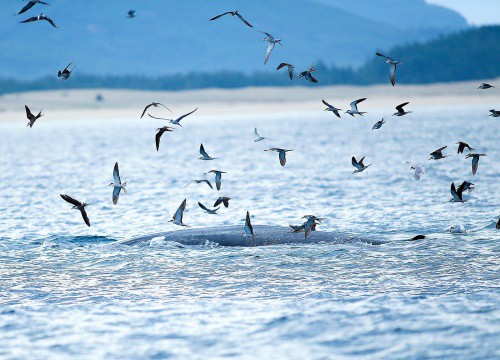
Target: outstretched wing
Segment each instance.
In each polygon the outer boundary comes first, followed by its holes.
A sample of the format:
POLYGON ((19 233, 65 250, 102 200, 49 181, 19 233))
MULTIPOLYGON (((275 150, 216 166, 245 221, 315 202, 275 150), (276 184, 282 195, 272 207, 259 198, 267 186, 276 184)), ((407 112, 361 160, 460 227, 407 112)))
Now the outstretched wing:
POLYGON ((396 80, 396 74, 397 64, 390 64, 390 78, 392 86, 395 86, 396 80))
POLYGON ((170 121, 173 119, 168 119, 164 118, 156 117, 152 115, 148 114, 149 117, 160 120, 170 121))
POLYGON ((209 158, 210 157, 205 150, 203 144, 200 145, 200 149, 199 151, 202 156, 206 158, 209 158))
MULTIPOLYGON (((148 104, 144 109, 142 113, 140 118, 141 118, 145 115, 146 111, 154 104, 150 103, 152 104, 148 104)), ((149 116, 153 117, 150 115, 149 115, 149 116)), ((162 120, 164 120, 163 118, 162 120)))
POLYGON ((200 202, 198 202, 199 207, 206 211, 210 210, 200 202))
POLYGON ((269 58, 271 53, 275 46, 275 43, 274 42, 270 42, 268 46, 265 59, 264 64, 266 64, 269 58))
POLYGON ((249 212, 247 211, 245 222, 245 228, 244 226, 245 234, 247 235, 254 236, 253 229, 253 228, 251 224, 249 212))
POLYGON ((34 116, 31 112, 28 106, 25 105, 26 115, 29 120, 31 120, 35 117, 34 116))
POLYGON ((463 200, 462 199, 461 194, 458 193, 455 187, 455 185, 456 184, 452 183, 450 189, 451 195, 453 196, 454 200, 459 202, 463 200))
POLYGON ((253 28, 253 26, 248 22, 238 13, 236 13, 236 16, 244 23, 248 26, 253 28))
POLYGON ((378 52, 376 52, 376 55, 387 59, 393 61, 394 61, 393 59, 378 52))
POLYGON ((22 8, 18 14, 18 15, 23 13, 32 8, 32 7, 37 3, 29 1, 31 2, 29 2, 22 8))
POLYGON ((184 199, 184 200, 179 207, 175 213, 173 217, 173 219, 178 221, 182 223, 183 215, 184 209, 185 211, 186 203, 186 199, 184 199))
POLYGON ((47 17, 45 17, 45 20, 49 22, 53 27, 57 28, 56 24, 54 22, 51 18, 47 17))
POLYGON ((112 196, 113 204, 116 205, 118 201, 120 192, 121 191, 121 187, 114 187, 112 196))
POLYGON ((219 192, 221 188, 221 173, 216 173, 215 177, 216 187, 219 192))
POLYGON ((358 163, 355 158, 354 155, 351 160, 352 164, 356 169, 361 170, 362 170, 363 166, 358 163))
POLYGON ((281 166, 285 166, 286 162, 286 152, 282 150, 280 151, 279 152, 279 159, 281 166))
POLYGON ((29 18, 25 20, 20 22, 21 23, 26 23, 33 22, 38 20, 38 17, 32 17, 30 18, 29 18))
POLYGON ((286 66, 290 66, 290 64, 286 63, 280 63, 277 68, 276 70, 279 70, 286 66))
POLYGON ((232 12, 230 11, 228 12, 226 12, 216 16, 210 19, 210 21, 216 20, 217 19, 228 14, 232 14, 232 12))
POLYGON ((354 111, 358 111, 357 106, 360 103, 366 100, 366 98, 361 98, 363 99, 354 100, 354 101, 350 103, 351 110, 354 111))
POLYGON ((86 224, 90 227, 90 222, 87 214, 85 208, 81 208, 80 210, 83 218, 86 224))
POLYGON ((215 202, 213 206, 214 207, 216 207, 222 203, 223 201, 222 197, 219 197, 215 202))
POLYGON ((408 105, 409 103, 410 102, 406 102, 402 104, 401 104, 397 106, 396 105, 396 110, 401 113, 402 112, 404 112, 404 106, 408 105))
POLYGON ((60 195, 63 199, 69 203, 70 203, 75 206, 81 206, 82 204, 78 201, 74 199, 68 195, 64 194, 60 194, 60 195))
POLYGON ((229 199, 226 198, 222 200, 224 207, 228 208, 229 206, 229 199))
POLYGON ((472 161, 472 174, 475 175, 475 172, 476 174, 478 168, 479 156, 473 156, 472 161))
POLYGON ((197 108, 192 111, 188 113, 183 115, 177 119, 178 122, 185 118, 186 117, 190 115, 199 109, 197 108))
POLYGON ((114 183, 117 184, 121 184, 121 179, 120 179, 118 163, 116 162, 114 166, 113 173, 114 183))
POLYGON ((157 151, 159 151, 160 141, 162 134, 163 136, 164 130, 162 129, 160 129, 157 133, 155 137, 157 151))

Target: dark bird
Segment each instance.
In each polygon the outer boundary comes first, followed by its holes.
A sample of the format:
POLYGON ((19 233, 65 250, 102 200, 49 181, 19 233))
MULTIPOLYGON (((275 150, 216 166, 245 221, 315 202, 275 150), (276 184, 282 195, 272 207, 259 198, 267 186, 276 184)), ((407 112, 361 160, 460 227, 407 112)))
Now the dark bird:
POLYGON ((183 223, 183 213, 185 209, 186 205, 186 200, 185 198, 175 213, 173 217, 169 222, 171 222, 176 225, 183 226, 188 226, 183 223))
POLYGON ((172 124, 182 126, 180 123, 181 120, 188 116, 192 114, 199 109, 197 107, 196 109, 188 113, 181 116, 176 119, 167 119, 163 118, 155 117, 149 114, 147 115, 155 119, 168 121, 172 124))
POLYGON ((279 70, 286 66, 288 70, 288 75, 289 73, 290 80, 293 80, 293 74, 295 67, 293 65, 286 63, 280 63, 277 68, 276 70, 279 70))
POLYGON ((469 193, 473 191, 475 187, 474 188, 475 184, 467 181, 468 180, 464 180, 460 186, 458 187, 462 189, 462 192, 466 190, 468 190, 469 193))
POLYGON ((414 237, 409 240, 409 241, 413 241, 426 239, 426 236, 424 235, 418 235, 414 237))
POLYGON ((248 26, 253 28, 254 27, 239 14, 238 10, 234 10, 236 11, 230 11, 216 16, 210 19, 210 21, 212 21, 220 18, 226 15, 237 16, 242 22, 248 26))
POLYGON ((331 105, 324 100, 322 100, 322 102, 327 108, 323 111, 329 111, 333 113, 338 117, 340 118, 341 117, 339 111, 343 110, 338 108, 337 108, 331 105))
POLYGON ((483 83, 476 89, 486 89, 493 88, 495 87, 487 83, 483 83))
POLYGON ((450 190, 453 197, 450 201, 451 202, 464 202, 467 201, 463 199, 463 190, 460 186, 457 190, 455 187, 455 184, 453 183, 451 184, 451 188, 450 190))
POLYGON ((491 113, 489 116, 496 117, 500 117, 500 111, 498 111, 494 109, 488 111, 491 113))
POLYGON ((403 116, 412 112, 413 111, 405 111, 403 107, 409 104, 409 102, 404 102, 406 103, 401 104, 396 107, 397 112, 392 115, 395 116, 403 116))
POLYGON ((52 19, 51 19, 47 16, 44 14, 42 13, 37 16, 33 17, 30 18, 20 22, 21 23, 26 23, 33 22, 37 21, 44 20, 50 23, 53 27, 57 28, 57 27, 52 19))
POLYGON ((312 76, 312 72, 316 72, 316 71, 313 66, 309 66, 311 67, 309 69, 298 74, 297 77, 298 78, 304 77, 307 81, 314 83, 318 83, 318 80, 316 79, 312 76))
POLYGON ((197 159, 201 160, 205 160, 205 161, 217 159, 210 156, 208 154, 205 150, 203 144, 201 144, 200 147, 199 151, 202 156, 199 158, 197 159))
POLYGON ((466 155, 466 159, 471 158, 472 158, 472 174, 475 175, 476 171, 477 173, 479 158, 482 156, 486 156, 486 154, 482 154, 470 153, 466 155))
POLYGON ((366 166, 363 163, 365 157, 364 156, 358 161, 357 162, 354 156, 353 156, 351 160, 352 164, 356 169, 353 173, 358 173, 362 172, 372 165, 373 164, 370 164, 366 166))
POLYGON ((64 81, 68 79, 72 73, 75 68, 74 66, 72 70, 68 70, 69 66, 73 63, 69 63, 62 71, 58 71, 58 77, 62 78, 62 81, 64 81))
POLYGON ((359 115, 363 116, 366 112, 359 112, 357 106, 360 103, 366 100, 366 98, 361 98, 363 99, 359 99, 352 102, 350 104, 351 109, 346 111, 345 113, 347 113, 354 117, 354 115, 359 115))
POLYGON ((82 203, 65 194, 60 194, 61 197, 67 202, 73 205, 72 209, 77 209, 81 212, 83 219, 87 225, 88 226, 90 227, 90 222, 85 209, 86 206, 91 205, 86 203, 82 203))
POLYGON ((264 32, 260 31, 266 35, 266 36, 264 39, 264 41, 268 42, 268 46, 265 59, 264 64, 266 64, 270 56, 270 55, 276 44, 282 46, 281 41, 281 39, 276 39, 270 34, 266 32, 264 32))
POLYGON ((468 148, 469 152, 476 149, 469 147, 471 146, 466 143, 459 141, 460 142, 455 143, 459 145, 458 148, 457 153, 460 154, 466 149, 464 148, 468 148))
POLYGON ((382 119, 373 125, 372 130, 376 129, 380 129, 385 122, 384 118, 382 119))
POLYGON ((155 137, 155 139, 157 151, 159 151, 160 141, 161 138, 164 132, 173 132, 174 130, 173 128, 166 126, 164 126, 156 130, 158 131, 155 137))
POLYGON ((113 186, 112 200, 114 205, 116 205, 118 201, 120 192, 122 188, 126 195, 127 193, 125 186, 126 188, 127 181, 122 182, 120 177, 118 163, 116 162, 114 166, 113 173, 113 182, 108 185, 109 186, 113 186))
POLYGON ((429 160, 437 160, 442 159, 450 156, 446 155, 445 157, 442 153, 442 149, 443 150, 448 147, 446 146, 445 146, 436 150, 431 153, 430 154, 431 158, 430 156, 429 160))
POLYGON ((218 207, 212 210, 213 209, 209 209, 200 202, 198 202, 199 207, 205 211, 206 213, 211 214, 217 214, 216 212, 221 208, 219 207, 218 207))
POLYGON ((213 187, 211 183, 209 183, 211 182, 205 179, 200 179, 202 180, 194 180, 189 183, 183 187, 186 187, 194 182, 194 183, 198 184, 202 183, 206 183, 212 190, 213 188, 213 187))
POLYGON ((402 63, 399 61, 397 61, 380 53, 377 52, 376 55, 382 57, 386 59, 385 61, 388 65, 389 63, 390 77, 391 83, 394 87, 395 86, 396 80, 396 75, 397 65, 402 63))
POLYGON ((20 11, 17 15, 22 14, 33 7, 35 5, 38 3, 40 4, 49 5, 49 3, 39 0, 30 0, 20 11))
POLYGON ((219 197, 215 202, 213 206, 213 207, 217 207, 218 206, 222 203, 226 209, 227 208, 229 207, 229 200, 232 198, 226 197, 219 197))
POLYGON ((137 11, 135 10, 129 10, 127 13, 127 18, 131 19, 136 17, 135 12, 137 11))
POLYGON ((42 113, 40 109, 40 112, 36 116, 32 114, 29 108, 25 104, 26 115, 29 121, 27 125, 27 127, 28 125, 31 129, 32 127, 36 121, 38 119, 44 115, 42 113))
POLYGON ((157 107, 161 106, 165 108, 166 109, 171 112, 171 110, 167 107, 161 103, 155 102, 151 102, 153 103, 148 104, 144 109, 142 113, 140 118, 144 118, 143 117, 148 109, 151 107, 157 107))
POLYGON ((277 148, 271 148, 263 151, 271 151, 278 152, 279 154, 279 159, 281 166, 285 166, 286 162, 286 153, 293 150, 277 148))
POLYGON ((220 191, 221 187, 221 179, 222 173, 227 173, 222 171, 216 170, 211 170, 207 173, 214 173, 215 175, 215 181, 217 190, 220 191))
POLYGON ((253 228, 251 224, 249 212, 247 211, 245 220, 245 224, 244 229, 245 233, 241 236, 249 236, 254 237, 253 228))

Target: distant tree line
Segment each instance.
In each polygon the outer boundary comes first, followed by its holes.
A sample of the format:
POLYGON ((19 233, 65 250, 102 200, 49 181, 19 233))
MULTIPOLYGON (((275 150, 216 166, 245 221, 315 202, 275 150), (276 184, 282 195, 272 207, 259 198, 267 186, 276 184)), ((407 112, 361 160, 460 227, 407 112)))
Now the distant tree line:
MULTIPOLYGON (((383 53, 403 62, 398 71, 398 83, 415 84, 472 80, 477 79, 495 78, 500 76, 500 47, 498 43, 500 36, 500 26, 485 26, 471 29, 424 43, 417 43, 396 47, 383 53)), ((60 80, 54 77, 45 77, 30 81, 22 81, 15 79, 0 79, 0 94, 38 90, 103 88, 112 89, 169 90, 179 90, 213 88, 237 88, 253 86, 295 86, 300 85, 317 86, 302 80, 290 80, 285 70, 278 72, 258 72, 251 75, 237 72, 225 71, 210 73, 196 72, 155 77, 130 75, 116 76, 96 76, 76 73, 61 86, 60 80)), ((355 84, 362 85, 389 82, 388 67, 381 58, 375 56, 363 66, 357 69, 329 66, 321 62, 314 64, 317 71, 316 75, 321 85, 355 84)))

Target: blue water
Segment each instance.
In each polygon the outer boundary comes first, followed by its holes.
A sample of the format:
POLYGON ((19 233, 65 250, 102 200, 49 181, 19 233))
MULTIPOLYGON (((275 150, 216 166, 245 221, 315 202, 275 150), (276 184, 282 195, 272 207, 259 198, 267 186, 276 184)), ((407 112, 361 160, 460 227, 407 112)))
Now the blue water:
POLYGON ((372 113, 362 118, 335 118, 331 114, 309 113, 251 116, 204 116, 202 107, 197 115, 185 120, 184 129, 163 136, 160 152, 155 151, 154 134, 161 122, 150 119, 72 119, 51 122, 50 111, 29 130, 23 118, 0 124, 0 358, 11 359, 112 359, 199 359, 216 358, 261 359, 491 359, 500 356, 499 269, 500 232, 492 225, 500 213, 499 121, 487 117, 483 108, 462 106, 450 113, 438 108, 414 108, 415 113, 402 118, 391 118, 379 131, 370 129, 383 113, 372 113), (386 245, 346 244, 290 245, 253 248, 225 248, 212 245, 180 248, 164 241, 154 241, 148 246, 112 246, 113 241, 179 228, 167 222, 185 197, 188 203, 184 222, 193 227, 243 224, 246 210, 251 210, 253 224, 299 225, 301 216, 310 213, 327 218, 319 229, 392 240, 427 234, 428 240, 417 242, 392 242, 386 245), (489 156, 481 158, 478 173, 472 177, 470 160, 456 154, 455 141, 464 140, 489 156), (221 193, 202 185, 183 186, 212 168, 225 171, 221 193), (122 194, 116 207, 111 202, 112 167, 118 160, 123 179, 129 179, 128 194, 122 194), (467 179, 477 185, 464 204, 450 203, 450 183, 467 179), (87 209, 93 227, 87 228, 78 213, 58 196, 62 192, 92 204, 87 209), (197 207, 197 200, 210 206, 220 194, 232 197, 229 209, 221 209, 219 216, 206 215, 197 207), (271 145, 291 148, 286 167, 280 167, 277 154, 261 151, 271 145), (351 156, 364 156, 372 166, 363 173, 352 175, 351 156), (424 164, 427 173, 416 182, 404 161, 424 164), (439 161, 427 161, 430 152, 447 144, 446 153, 455 156, 439 161), (217 161, 205 162, 197 160, 200 141, 217 161), (253 143, 253 127, 272 140, 266 143, 253 143), (452 224, 468 232, 454 235, 447 230, 452 224))

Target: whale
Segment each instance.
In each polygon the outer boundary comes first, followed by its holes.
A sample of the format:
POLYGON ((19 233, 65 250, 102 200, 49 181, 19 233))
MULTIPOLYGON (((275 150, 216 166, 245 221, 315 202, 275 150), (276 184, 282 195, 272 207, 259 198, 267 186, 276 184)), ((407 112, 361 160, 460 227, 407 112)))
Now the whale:
POLYGON ((243 227, 239 226, 228 226, 205 228, 198 228, 175 230, 147 235, 137 237, 118 241, 114 244, 129 245, 148 245, 152 240, 160 238, 164 241, 176 243, 184 245, 215 245, 229 247, 248 247, 278 245, 289 244, 308 244, 331 243, 337 244, 352 243, 363 243, 371 245, 381 245, 387 243, 387 241, 376 239, 372 239, 357 237, 352 235, 326 231, 312 231, 306 239, 303 233, 292 233, 289 228, 279 226, 253 225, 254 236, 245 236, 243 227))

